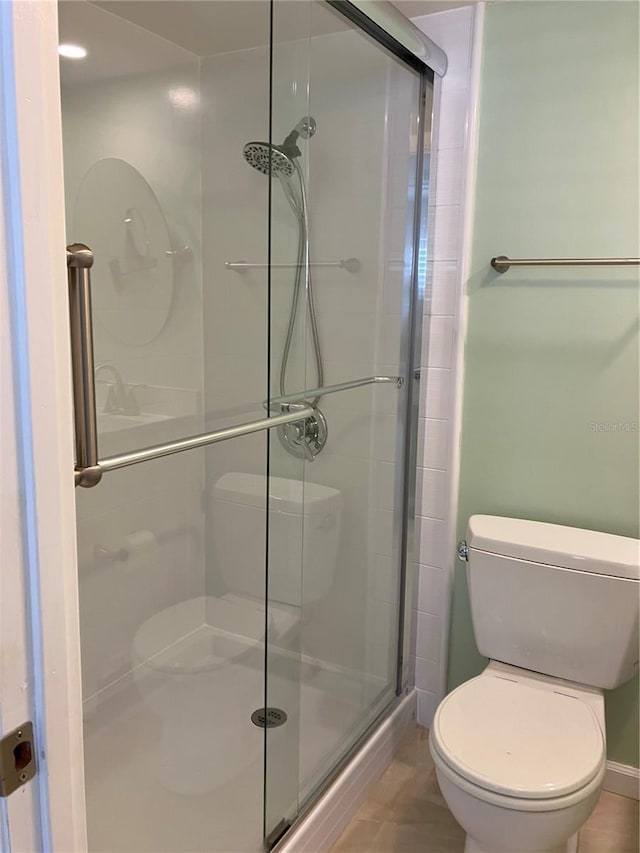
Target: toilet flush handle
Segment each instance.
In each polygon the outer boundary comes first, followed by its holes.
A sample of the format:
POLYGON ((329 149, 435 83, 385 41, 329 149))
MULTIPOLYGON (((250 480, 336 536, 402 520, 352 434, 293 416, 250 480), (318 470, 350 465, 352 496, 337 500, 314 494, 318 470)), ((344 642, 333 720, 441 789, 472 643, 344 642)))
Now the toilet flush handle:
POLYGON ((463 539, 458 542, 457 547, 457 555, 459 560, 464 561, 468 561, 468 547, 466 541, 463 539))

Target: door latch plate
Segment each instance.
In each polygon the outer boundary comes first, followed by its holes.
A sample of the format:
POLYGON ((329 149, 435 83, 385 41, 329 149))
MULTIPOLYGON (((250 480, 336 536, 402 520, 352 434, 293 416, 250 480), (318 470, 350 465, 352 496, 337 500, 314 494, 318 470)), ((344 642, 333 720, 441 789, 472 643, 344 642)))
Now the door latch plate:
POLYGON ((36 775, 36 755, 32 722, 26 722, 0 739, 0 797, 6 797, 30 780, 36 775))

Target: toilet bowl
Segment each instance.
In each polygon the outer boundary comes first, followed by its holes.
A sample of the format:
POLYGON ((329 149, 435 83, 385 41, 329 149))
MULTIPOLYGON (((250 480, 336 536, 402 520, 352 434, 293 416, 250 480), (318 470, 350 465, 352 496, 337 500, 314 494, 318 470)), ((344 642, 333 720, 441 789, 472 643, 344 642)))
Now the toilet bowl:
POLYGON ((568 853, 577 849, 577 833, 595 806, 601 790, 606 766, 603 697, 595 691, 581 691, 577 686, 492 662, 482 674, 460 686, 439 705, 428 740, 440 788, 449 808, 467 834, 465 853, 568 853))
POLYGON ((434 716, 429 743, 443 797, 467 835, 465 853, 576 853, 579 831, 598 801, 606 766, 604 692, 628 681, 638 670, 640 543, 632 538, 532 521, 480 515, 469 518, 466 542, 459 543, 458 554, 467 561, 467 576, 474 634, 478 649, 490 661, 483 673, 459 686, 440 703, 434 716))

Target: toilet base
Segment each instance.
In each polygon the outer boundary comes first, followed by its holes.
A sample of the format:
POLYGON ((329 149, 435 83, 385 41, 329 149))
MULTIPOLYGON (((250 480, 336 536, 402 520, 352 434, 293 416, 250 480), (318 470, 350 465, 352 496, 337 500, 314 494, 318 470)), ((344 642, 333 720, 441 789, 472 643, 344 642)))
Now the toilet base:
MULTIPOLYGON (((578 833, 575 833, 566 843, 560 847, 556 847, 538 851, 529 851, 529 853, 578 853, 578 833)), ((464 849, 464 853, 495 853, 495 851, 484 846, 474 839, 467 835, 464 849)), ((511 853, 521 853, 517 849, 511 853)))

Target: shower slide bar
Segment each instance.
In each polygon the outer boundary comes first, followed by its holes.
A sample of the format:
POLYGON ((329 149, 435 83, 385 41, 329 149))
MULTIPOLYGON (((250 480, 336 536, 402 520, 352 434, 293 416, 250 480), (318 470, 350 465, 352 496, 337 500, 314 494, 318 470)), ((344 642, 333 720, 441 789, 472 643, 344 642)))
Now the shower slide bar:
POLYGON ((314 410, 308 405, 289 412, 157 445, 102 459, 98 459, 98 444, 91 302, 90 270, 94 259, 93 253, 85 244, 75 243, 66 249, 70 306, 70 322, 76 456, 74 480, 76 486, 93 487, 99 483, 104 472, 175 454, 302 420, 313 415, 314 410))
MULTIPOLYGON (((233 262, 225 261, 225 269, 232 270, 241 273, 255 269, 293 269, 306 266, 305 264, 283 263, 274 263, 270 264, 260 263, 253 263, 242 261, 233 262)), ((361 262, 356 258, 352 257, 334 262, 310 262, 308 267, 317 268, 336 268, 343 269, 350 273, 357 273, 361 268, 361 262)))
POLYGON ((291 410, 290 404, 306 404, 306 400, 373 384, 394 384, 399 390, 404 383, 404 378, 400 376, 372 376, 331 385, 318 387, 265 400, 263 404, 266 408, 278 407, 291 410))
POLYGON ((564 258, 554 259, 550 258, 532 259, 513 259, 503 255, 491 258, 490 264, 493 269, 500 273, 505 273, 513 266, 615 266, 640 265, 640 258, 564 258))

